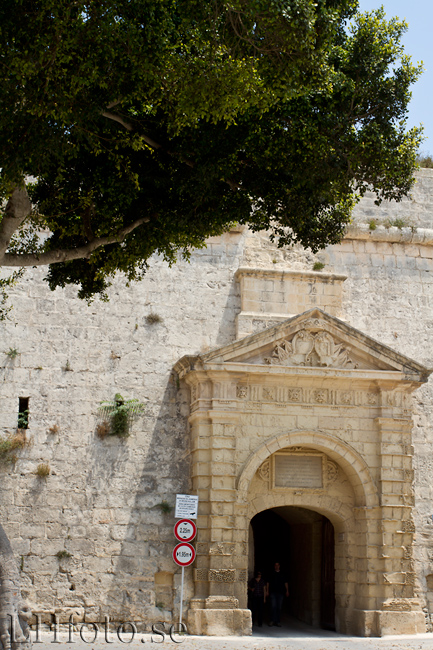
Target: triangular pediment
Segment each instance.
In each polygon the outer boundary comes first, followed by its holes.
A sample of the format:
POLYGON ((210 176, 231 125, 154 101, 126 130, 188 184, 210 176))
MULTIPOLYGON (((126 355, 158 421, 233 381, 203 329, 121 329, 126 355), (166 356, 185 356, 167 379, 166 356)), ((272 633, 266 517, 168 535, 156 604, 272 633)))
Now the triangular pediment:
POLYGON ((319 309, 313 309, 289 319, 278 325, 200 356, 200 361, 205 364, 243 364, 265 366, 327 368, 354 370, 391 371, 402 373, 416 381, 426 381, 430 371, 422 365, 384 345, 351 326, 319 309))

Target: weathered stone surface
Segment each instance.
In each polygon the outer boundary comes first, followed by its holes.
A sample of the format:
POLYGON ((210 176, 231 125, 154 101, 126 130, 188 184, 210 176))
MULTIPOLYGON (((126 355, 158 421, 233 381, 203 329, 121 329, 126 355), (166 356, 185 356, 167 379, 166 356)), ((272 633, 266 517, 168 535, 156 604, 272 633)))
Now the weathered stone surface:
POLYGON ((251 629, 244 613, 249 518, 261 509, 289 505, 339 513, 340 521, 354 515, 357 523, 342 531, 349 553, 336 555, 337 624, 342 631, 358 630, 359 634, 384 634, 383 630, 421 630, 423 607, 429 624, 433 611, 432 561, 433 557, 433 394, 430 382, 410 394, 417 380, 415 367, 393 367, 381 346, 367 352, 364 334, 429 368, 433 366, 431 338, 433 273, 433 171, 420 170, 413 201, 375 206, 369 195, 360 202, 345 241, 315 255, 298 247, 280 251, 266 236, 240 229, 210 240, 207 247, 171 268, 157 258, 141 283, 126 288, 121 277, 114 280, 109 304, 95 302, 89 307, 76 299, 72 288, 50 292, 41 280, 43 270, 31 270, 14 291, 12 321, 0 324, 0 428, 5 435, 17 427, 18 397, 29 397, 29 447, 19 451, 17 463, 1 467, 0 515, 21 567, 24 594, 36 612, 57 609, 65 619, 72 606, 88 611, 88 620, 102 620, 105 612, 115 620, 153 621, 178 615, 180 574, 171 559, 173 514, 163 514, 160 503, 174 504, 174 494, 197 491, 200 495, 199 544, 205 543, 194 566, 185 570, 185 608, 196 589, 203 602, 194 615, 196 629, 211 634, 251 629), (316 340, 319 330, 305 329, 304 339, 272 339, 250 359, 249 375, 219 382, 199 376, 187 386, 172 369, 184 355, 197 356, 237 342, 241 337, 281 325, 289 316, 318 307, 364 333, 350 350, 343 329, 316 340), (272 487, 272 457, 293 445, 318 451, 338 469, 325 473, 322 493, 272 487), (97 438, 98 405, 118 392, 146 403, 146 410, 127 439, 97 438), (203 614, 208 596, 236 598, 241 604, 234 614, 203 614), (52 474, 42 481, 33 473, 41 462, 49 462, 52 474), (245 483, 238 480, 254 454, 258 464, 245 483), (359 534, 369 537, 366 557, 357 557, 359 534), (418 596, 417 611, 392 610, 418 596), (262 365, 266 368, 266 382, 254 382, 251 375, 262 365), (174 573, 172 587, 157 582, 163 574, 174 573), (392 373, 381 387, 373 377, 377 373, 392 373), (153 311, 163 320, 151 325, 145 319, 153 311), (372 501, 379 495, 381 504, 366 508, 361 499, 372 501), (20 351, 15 360, 1 353, 11 348, 20 351), (64 549, 73 556, 60 561, 55 554, 64 549), (325 264, 322 274, 312 270, 316 260, 325 264), (403 219, 398 229, 386 220, 403 219), (393 383, 392 372, 400 372, 399 383, 393 383), (220 544, 224 552, 208 554, 220 544), (384 600, 395 604, 383 612, 384 600), (237 499, 242 493, 251 506, 237 499))
POLYGON ((191 609, 188 615, 188 628, 191 634, 195 634, 212 636, 243 635, 250 635, 252 631, 250 610, 234 609, 191 609))

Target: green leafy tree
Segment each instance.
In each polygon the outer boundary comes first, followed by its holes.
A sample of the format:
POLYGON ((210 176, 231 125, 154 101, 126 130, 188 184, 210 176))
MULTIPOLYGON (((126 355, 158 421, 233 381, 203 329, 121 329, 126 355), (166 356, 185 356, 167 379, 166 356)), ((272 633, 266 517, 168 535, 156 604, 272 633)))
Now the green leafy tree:
MULTIPOLYGON (((0 205, 0 262, 11 274, 0 281, 3 295, 25 266, 47 265, 50 288, 76 283, 80 298, 103 294, 113 274, 121 270, 131 280, 144 273, 153 253, 158 252, 170 261, 238 221, 258 230, 269 229, 282 246, 297 241, 316 250, 341 238, 356 198, 371 188, 380 199, 401 199, 411 187, 420 129, 405 130, 410 86, 421 72, 403 53, 399 40, 406 26, 397 20, 385 21, 383 11, 355 16, 357 0, 3 0, 0 4, 0 205)), ((18 634, 14 647, 24 646, 29 610, 20 600, 19 576, 9 541, 0 525, 0 639, 6 649, 10 640, 6 622, 13 616, 18 634)))
POLYGON ((145 271, 152 253, 159 252, 170 262, 236 221, 258 230, 268 228, 283 246, 297 241, 314 250, 341 239, 355 200, 369 188, 379 197, 400 199, 410 190, 420 129, 404 130, 411 85, 420 72, 403 53, 399 39, 406 26, 397 20, 386 21, 382 11, 355 16, 356 0, 242 0, 224 1, 76 0, 6 0, 0 6, 0 149, 2 153, 0 191, 5 207, 0 225, 0 264, 7 267, 47 265, 49 287, 78 284, 80 298, 103 294, 113 273, 121 271, 134 280, 145 271))

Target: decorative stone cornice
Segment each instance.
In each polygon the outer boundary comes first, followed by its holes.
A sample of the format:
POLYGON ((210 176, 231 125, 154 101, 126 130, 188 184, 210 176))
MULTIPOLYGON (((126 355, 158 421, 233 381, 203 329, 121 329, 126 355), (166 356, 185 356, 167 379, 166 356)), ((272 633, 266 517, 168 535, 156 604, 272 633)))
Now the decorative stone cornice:
POLYGON ((255 278, 259 277, 268 278, 280 278, 284 279, 288 278, 299 279, 304 279, 308 278, 316 281, 329 283, 333 281, 338 282, 342 282, 347 279, 347 275, 325 272, 318 272, 306 270, 287 270, 263 268, 243 267, 239 267, 235 273, 235 279, 239 281, 240 278, 250 276, 255 278))
MULTIPOLYGON (((410 391, 427 380, 432 370, 382 344, 333 316, 319 309, 312 309, 264 331, 247 337, 199 356, 187 356, 178 361, 174 368, 180 377, 184 377, 188 383, 200 381, 221 382, 228 384, 234 379, 241 381, 247 372, 251 378, 266 374, 266 382, 292 377, 328 377, 337 386, 338 381, 345 377, 360 381, 367 380, 384 383, 381 389, 391 391, 404 382, 410 391)), ((242 396, 220 394, 217 399, 236 399, 242 396)), ((209 400, 217 396, 208 394, 209 400)))
POLYGON ((420 228, 416 227, 406 227, 398 228, 394 226, 387 228, 378 224, 373 231, 368 224, 360 223, 349 226, 343 240, 358 240, 407 244, 416 244, 429 246, 433 246, 433 229, 420 228))

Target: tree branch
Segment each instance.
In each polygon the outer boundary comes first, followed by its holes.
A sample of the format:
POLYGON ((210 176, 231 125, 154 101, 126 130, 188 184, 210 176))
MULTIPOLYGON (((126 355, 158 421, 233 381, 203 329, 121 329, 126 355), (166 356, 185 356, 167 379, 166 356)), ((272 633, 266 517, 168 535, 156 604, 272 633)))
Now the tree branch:
POLYGON ((232 190, 243 189, 243 188, 240 184, 235 181, 231 179, 223 179, 223 183, 224 181, 232 190))
POLYGON ((120 99, 119 99, 112 101, 109 105, 108 103, 107 109, 109 110, 121 103, 122 100, 120 99))
POLYGON ((127 235, 143 224, 150 222, 150 217, 145 217, 138 220, 120 230, 117 234, 98 238, 82 246, 72 249, 58 249, 41 253, 4 254, 0 262, 4 266, 17 267, 40 266, 63 262, 71 261, 77 259, 89 259, 92 253, 97 249, 106 245, 122 242, 127 235))
POLYGON ((32 210, 32 205, 25 188, 16 187, 12 193, 6 205, 2 219, 0 223, 0 260, 1 260, 10 243, 12 237, 32 210))
MULTIPOLYGON (((107 118, 117 122, 120 124, 130 132, 135 130, 132 124, 128 122, 121 116, 116 113, 109 111, 103 111, 102 115, 107 118)), ((162 146, 147 135, 141 133, 141 135, 147 144, 156 149, 162 148, 162 146)))
MULTIPOLYGON (((179 158, 183 163, 192 168, 195 168, 195 162, 185 157, 167 149, 145 134, 140 131, 140 135, 144 140, 148 144, 155 149, 161 149, 171 156, 179 158)), ((132 124, 119 115, 107 110, 102 112, 102 115, 107 118, 117 122, 126 128, 130 132, 135 130, 132 124)), ((224 182, 226 182, 232 190, 237 189, 241 189, 241 186, 236 182, 229 179, 224 179, 224 182)))

